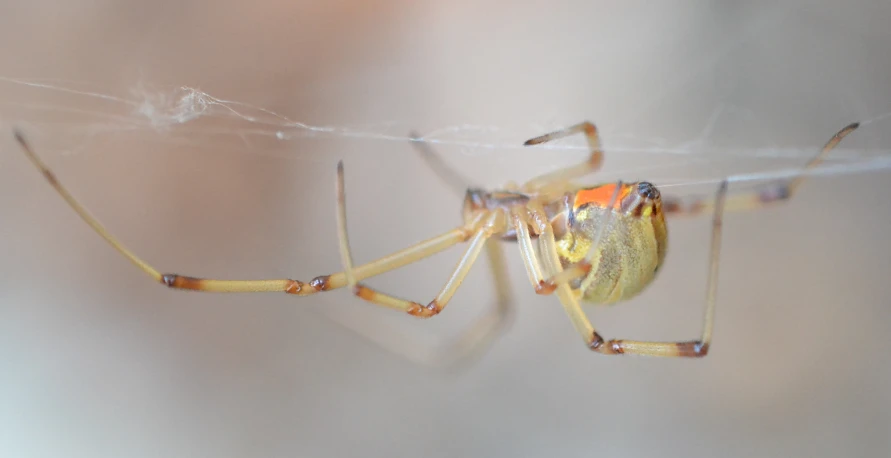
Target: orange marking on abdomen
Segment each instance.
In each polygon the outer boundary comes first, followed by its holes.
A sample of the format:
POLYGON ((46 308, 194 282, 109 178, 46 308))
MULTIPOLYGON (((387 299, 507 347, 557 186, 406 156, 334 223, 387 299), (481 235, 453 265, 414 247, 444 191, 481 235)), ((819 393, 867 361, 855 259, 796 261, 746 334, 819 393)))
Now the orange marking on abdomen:
MULTIPOLYGON (((616 190, 617 185, 615 183, 602 185, 594 188, 580 190, 576 193, 573 205, 574 210, 588 204, 593 204, 600 207, 604 207, 608 206, 616 190)), ((613 208, 620 208, 624 198, 632 192, 632 185, 623 184, 620 190, 613 208)))

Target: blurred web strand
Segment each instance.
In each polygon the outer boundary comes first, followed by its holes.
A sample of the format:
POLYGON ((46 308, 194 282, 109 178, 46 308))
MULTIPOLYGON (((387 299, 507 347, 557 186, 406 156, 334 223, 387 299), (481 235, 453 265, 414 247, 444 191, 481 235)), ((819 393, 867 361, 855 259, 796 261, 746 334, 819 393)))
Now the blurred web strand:
MULTIPOLYGON (((183 86, 168 93, 149 90, 141 85, 131 91, 132 99, 94 91, 75 89, 76 82, 45 79, 26 80, 0 76, 0 82, 75 96, 119 105, 128 111, 122 114, 61 105, 7 102, 3 103, 33 111, 75 114, 104 121, 86 121, 80 130, 94 134, 140 130, 167 132, 178 126, 189 126, 184 131, 190 135, 237 135, 245 139, 250 135, 273 137, 282 142, 295 138, 327 136, 398 142, 416 141, 471 150, 483 149, 505 151, 526 149, 520 142, 502 143, 486 142, 448 138, 473 133, 482 136, 491 135, 502 130, 495 126, 460 125, 441 128, 419 138, 409 138, 410 126, 396 122, 370 124, 360 128, 313 125, 293 120, 274 111, 242 102, 218 98, 195 88, 183 86), (221 119, 228 118, 248 125, 235 131, 227 126, 198 125, 194 122, 202 118, 221 119), (400 134, 386 133, 399 128, 400 134)), ((709 160, 731 157, 762 158, 811 158, 815 153, 814 148, 714 148, 705 143, 724 107, 718 107, 697 137, 676 147, 624 147, 610 144, 609 151, 616 153, 640 153, 660 155, 668 154, 694 156, 693 149, 709 150, 709 160)), ((811 176, 839 175, 891 169, 891 150, 870 150, 879 157, 862 158, 861 150, 837 148, 831 156, 845 159, 842 164, 822 165, 805 174, 811 176)), ((729 178, 732 183, 755 182, 784 179, 802 174, 798 167, 775 171, 733 175, 729 178)), ((586 151, 585 144, 572 145, 556 142, 540 145, 535 148, 559 151, 586 151)), ((660 184, 661 188, 718 183, 721 178, 660 184)), ((860 122, 862 128, 891 117, 890 112, 860 122)), ((66 121, 71 126, 79 122, 66 121)), ((653 139, 650 143, 661 143, 653 139)))

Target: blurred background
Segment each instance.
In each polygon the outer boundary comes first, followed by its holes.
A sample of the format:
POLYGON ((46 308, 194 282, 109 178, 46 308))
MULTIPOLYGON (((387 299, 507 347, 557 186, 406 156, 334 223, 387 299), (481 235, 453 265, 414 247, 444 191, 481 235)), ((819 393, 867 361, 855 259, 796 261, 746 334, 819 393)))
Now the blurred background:
MULTIPOLYGON (((889 158, 891 113, 891 5, 882 1, 711 2, 497 1, 410 2, 404 1, 41 1, 3 2, 0 29, 0 184, 0 455, 8 457, 165 456, 561 456, 886 456, 891 450, 891 283, 889 171, 867 169, 889 158), (597 356, 585 348, 556 299, 531 292, 515 244, 504 244, 516 316, 487 353, 467 371, 449 374, 417 364, 384 348, 439 348, 489 309, 497 297, 486 259, 481 259, 442 316, 424 322, 364 303, 342 290, 313 296, 203 294, 169 290, 151 282, 83 224, 29 164, 8 132, 17 125, 68 187, 113 233, 160 270, 215 278, 295 278, 304 280, 340 269, 335 230, 334 169, 338 160, 345 160, 351 237, 356 262, 365 262, 459 225, 461 195, 439 180, 406 138, 417 129, 444 161, 474 184, 494 187, 584 160, 584 139, 574 137, 547 148, 520 148, 527 138, 584 120, 598 124, 607 153, 604 171, 590 181, 649 179, 677 196, 711 195, 722 176, 787 170, 805 163, 833 133, 851 121, 865 121, 830 157, 837 172, 809 180, 793 202, 762 211, 727 215, 714 344, 705 360, 677 360, 597 356)), ((709 217, 672 220, 668 260, 656 282, 638 298, 615 308, 586 308, 605 337, 688 340, 699 336, 707 270, 709 217)), ((462 251, 456 249, 368 282, 388 292, 426 303, 441 288, 462 251)), ((734 184, 738 193, 759 183, 734 184)))

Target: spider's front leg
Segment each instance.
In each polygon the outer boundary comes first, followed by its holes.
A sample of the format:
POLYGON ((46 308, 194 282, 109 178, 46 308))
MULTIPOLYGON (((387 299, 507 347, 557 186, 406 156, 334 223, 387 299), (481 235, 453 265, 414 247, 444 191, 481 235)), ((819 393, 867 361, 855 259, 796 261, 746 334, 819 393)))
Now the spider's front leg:
POLYGON ((583 163, 554 171, 537 177, 524 184, 522 190, 542 194, 549 192, 552 187, 560 188, 564 187, 568 181, 590 174, 600 169, 603 161, 603 154, 596 126, 588 120, 570 127, 527 140, 524 144, 526 146, 537 145, 580 133, 584 134, 590 151, 588 159, 583 163))

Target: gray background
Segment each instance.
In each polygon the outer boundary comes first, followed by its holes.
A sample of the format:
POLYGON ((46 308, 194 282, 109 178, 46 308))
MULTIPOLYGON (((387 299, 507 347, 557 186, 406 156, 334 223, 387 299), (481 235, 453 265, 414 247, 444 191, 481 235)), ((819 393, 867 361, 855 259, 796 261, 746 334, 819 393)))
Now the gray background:
MULTIPOLYGON (((439 182, 403 138, 410 128, 430 133, 445 161, 481 185, 496 186, 582 160, 580 137, 552 149, 523 150, 524 139, 589 118, 601 127, 608 158, 599 180, 646 179, 666 185, 715 180, 728 174, 778 170, 803 163, 831 134, 852 120, 870 120, 833 155, 836 164, 888 157, 891 103, 890 8, 886 2, 616 2, 403 1, 249 2, 199 1, 6 2, 0 22, 0 125, 19 125, 72 191, 123 240, 161 270, 224 278, 294 277, 304 280, 339 269, 334 221, 333 172, 337 160, 345 159, 353 247, 358 261, 369 260, 457 225, 461 198, 439 182), (230 102, 207 103, 202 117, 171 125, 164 117, 182 94, 182 85, 230 102), (317 135, 252 106, 271 110, 293 121, 338 129, 317 135), (118 101, 33 84, 118 97, 118 101)), ((891 367, 888 358, 891 306, 888 171, 815 178, 786 206, 727 217, 714 351, 704 361, 601 357, 586 351, 556 300, 531 292, 514 245, 506 245, 518 314, 511 328, 470 372, 450 376, 418 366, 371 343, 375 339, 422 349, 443 341, 475 318, 495 297, 483 260, 441 317, 423 322, 359 302, 343 290, 305 299, 276 295, 215 295, 171 291, 150 282, 79 221, 4 135, 0 147, 0 456, 69 456, 885 456, 891 449, 891 367)), ((640 298, 616 308, 587 310, 606 337, 688 339, 698 336, 707 262, 708 218, 672 221, 669 260, 657 281, 640 298)), ((427 302, 442 285, 460 249, 370 282, 400 295, 427 302)), ((713 192, 714 184, 663 187, 681 196, 713 192)))

